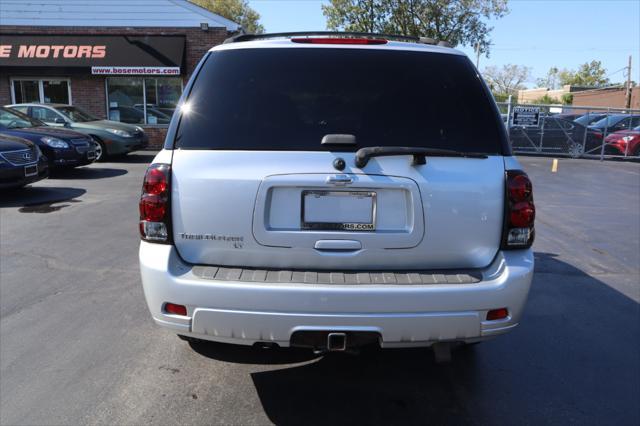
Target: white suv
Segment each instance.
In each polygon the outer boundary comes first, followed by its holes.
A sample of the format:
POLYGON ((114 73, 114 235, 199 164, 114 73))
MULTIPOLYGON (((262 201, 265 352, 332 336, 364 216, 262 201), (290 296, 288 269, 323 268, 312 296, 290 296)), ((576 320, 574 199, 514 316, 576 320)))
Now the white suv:
POLYGON ((531 183, 511 153, 502 119, 488 89, 469 59, 457 50, 420 41, 341 34, 264 36, 242 35, 208 51, 184 91, 181 108, 172 119, 164 147, 146 173, 140 205, 140 265, 146 301, 156 323, 188 338, 251 345, 311 347, 319 351, 348 349, 371 343, 386 347, 435 346, 437 353, 448 354, 452 343, 474 343, 506 332, 518 325, 530 287, 533 270, 534 209, 531 183))

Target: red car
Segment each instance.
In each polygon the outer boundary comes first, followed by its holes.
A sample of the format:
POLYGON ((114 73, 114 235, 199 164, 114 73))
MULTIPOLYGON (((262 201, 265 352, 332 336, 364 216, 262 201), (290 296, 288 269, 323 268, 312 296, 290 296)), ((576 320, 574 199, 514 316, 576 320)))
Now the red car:
POLYGON ((606 148, 608 153, 617 155, 640 156, 640 126, 638 126, 629 130, 623 130, 612 133, 605 138, 606 148))

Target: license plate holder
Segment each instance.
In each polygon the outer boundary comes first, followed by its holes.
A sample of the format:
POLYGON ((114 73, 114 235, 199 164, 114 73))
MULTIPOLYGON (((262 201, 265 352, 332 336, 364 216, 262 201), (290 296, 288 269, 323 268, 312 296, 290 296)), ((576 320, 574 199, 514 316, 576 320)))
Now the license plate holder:
POLYGON ((30 177, 34 176, 38 174, 38 168, 37 164, 32 164, 34 165, 29 165, 24 167, 24 173, 25 177, 30 177))
POLYGON ((341 191, 305 190, 302 193, 301 214, 301 229, 308 230, 349 231, 359 232, 375 231, 377 195, 375 191, 341 191))

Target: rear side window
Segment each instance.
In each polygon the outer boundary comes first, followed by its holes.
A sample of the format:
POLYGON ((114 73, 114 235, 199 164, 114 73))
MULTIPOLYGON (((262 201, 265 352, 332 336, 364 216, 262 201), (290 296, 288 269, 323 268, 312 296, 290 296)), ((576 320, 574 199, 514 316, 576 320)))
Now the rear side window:
POLYGON ((468 59, 458 55, 404 51, 320 48, 283 48, 279 49, 243 49, 213 52, 207 59, 196 79, 188 100, 191 112, 183 115, 178 131, 175 146, 184 149, 320 151, 352 151, 369 146, 414 146, 493 154, 501 154, 505 145, 503 125, 491 99, 468 59), (356 136, 357 145, 321 145, 322 137, 328 134, 350 134, 356 136))

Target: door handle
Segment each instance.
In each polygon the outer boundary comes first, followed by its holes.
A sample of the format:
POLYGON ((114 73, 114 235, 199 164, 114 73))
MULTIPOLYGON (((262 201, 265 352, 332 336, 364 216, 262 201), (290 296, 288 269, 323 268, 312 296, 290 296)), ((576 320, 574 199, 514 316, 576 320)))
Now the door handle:
POLYGON ((325 183, 335 185, 346 185, 350 184, 354 181, 353 180, 350 176, 343 174, 339 175, 332 175, 327 177, 325 181, 325 183))

